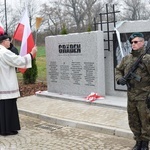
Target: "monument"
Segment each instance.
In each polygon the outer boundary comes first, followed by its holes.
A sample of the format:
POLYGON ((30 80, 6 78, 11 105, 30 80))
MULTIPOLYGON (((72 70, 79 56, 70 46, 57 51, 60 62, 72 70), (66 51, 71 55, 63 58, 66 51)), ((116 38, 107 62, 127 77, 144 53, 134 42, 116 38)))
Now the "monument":
POLYGON ((48 92, 62 94, 66 94, 76 96, 82 96, 84 97, 88 95, 92 92, 98 93, 99 95, 104 96, 105 96, 105 80, 104 53, 104 49, 103 32, 101 31, 94 31, 92 32, 78 33, 72 34, 52 36, 49 36, 45 38, 46 48, 47 80, 48 92))

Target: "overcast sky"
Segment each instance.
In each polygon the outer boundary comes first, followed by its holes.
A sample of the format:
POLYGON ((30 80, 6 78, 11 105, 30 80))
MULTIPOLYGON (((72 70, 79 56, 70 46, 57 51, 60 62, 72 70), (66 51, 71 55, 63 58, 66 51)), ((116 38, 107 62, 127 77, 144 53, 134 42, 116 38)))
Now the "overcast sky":
MULTIPOLYGON (((18 5, 22 3, 27 3, 31 0, 6 0, 6 2, 6 3, 11 5, 11 6, 15 8, 15 6, 16 8, 18 3, 18 5)), ((54 0, 35 0, 35 2, 36 2, 40 5, 46 2, 51 1, 56 1, 54 0)), ((147 4, 148 4, 148 3, 150 0, 140 0, 143 2, 147 4)), ((4 2, 5 0, 0 0, 0 4, 4 4, 4 2)), ((120 0, 119 2, 123 1, 124 0, 120 0)), ((104 1, 106 0, 102 0, 104 1)))
MULTIPOLYGON (((28 2, 30 0, 6 0, 7 3, 11 4, 11 6, 15 6, 18 2, 18 4, 21 3, 26 2, 24 1, 28 2)), ((41 3, 45 3, 47 1, 55 1, 53 0, 34 0, 37 2, 41 4, 41 3)), ((148 3, 149 0, 140 0, 143 1, 144 3, 148 3)), ((5 0, 0 0, 0 4, 2 2, 3 4, 5 0)), ((102 0, 104 1, 106 0, 102 0)), ((123 0, 119 0, 121 1, 123 0)))
MULTIPOLYGON (((25 3, 26 2, 27 4, 29 0, 6 0, 6 3, 12 6, 12 7, 16 7, 18 3, 18 5, 21 3, 25 3)), ((45 2, 50 0, 35 0, 35 2, 36 2, 40 4, 45 2)), ((4 4, 5 0, 0 0, 0 3, 4 4)), ((54 0, 52 0, 52 1, 53 1, 54 0)))

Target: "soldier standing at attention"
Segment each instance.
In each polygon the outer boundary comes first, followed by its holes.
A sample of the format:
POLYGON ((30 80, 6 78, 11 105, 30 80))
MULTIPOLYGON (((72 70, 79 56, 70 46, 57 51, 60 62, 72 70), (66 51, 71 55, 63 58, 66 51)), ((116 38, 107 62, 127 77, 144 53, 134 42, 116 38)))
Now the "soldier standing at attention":
POLYGON ((135 80, 135 78, 127 79, 124 78, 124 75, 126 75, 133 64, 138 58, 141 54, 143 54, 145 50, 144 43, 144 37, 142 33, 133 33, 129 38, 132 48, 132 50, 130 54, 124 57, 119 65, 117 65, 115 72, 115 76, 117 83, 117 84, 122 85, 129 84, 131 88, 127 87, 127 96, 128 100, 127 103, 127 107, 129 126, 130 128, 133 133, 136 143, 132 150, 149 150, 150 130, 150 54, 145 54, 140 64, 135 73, 140 77, 142 77, 140 81, 135 80))

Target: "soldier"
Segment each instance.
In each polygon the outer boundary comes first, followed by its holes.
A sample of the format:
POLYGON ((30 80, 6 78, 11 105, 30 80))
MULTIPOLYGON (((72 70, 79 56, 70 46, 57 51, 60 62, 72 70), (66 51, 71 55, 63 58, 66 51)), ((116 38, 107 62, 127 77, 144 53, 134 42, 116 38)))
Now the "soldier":
POLYGON ((115 72, 115 76, 117 83, 117 84, 122 85, 129 84, 131 88, 127 88, 127 95, 128 101, 127 108, 128 116, 129 126, 134 135, 134 139, 136 140, 136 143, 132 150, 149 150, 148 145, 149 145, 150 135, 150 106, 149 108, 150 102, 150 56, 149 54, 145 54, 140 65, 141 66, 137 68, 136 73, 137 75, 141 77, 141 81, 138 81, 133 78, 126 80, 123 75, 126 75, 133 64, 141 54, 143 54, 145 50, 144 43, 144 37, 142 33, 133 33, 129 38, 132 48, 131 54, 124 56, 120 64, 116 66, 115 72))

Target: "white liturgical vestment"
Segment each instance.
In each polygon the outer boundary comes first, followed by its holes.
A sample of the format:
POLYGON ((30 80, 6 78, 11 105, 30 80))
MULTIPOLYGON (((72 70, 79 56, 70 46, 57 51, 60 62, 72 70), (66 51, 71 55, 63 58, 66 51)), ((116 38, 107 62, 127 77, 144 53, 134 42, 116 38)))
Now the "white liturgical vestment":
POLYGON ((20 95, 18 83, 16 72, 15 68, 31 68, 32 66, 32 59, 30 55, 31 54, 28 54, 22 57, 18 55, 15 54, 9 50, 4 47, 5 46, 0 45, 0 100, 6 99, 10 99, 20 97, 20 95))

